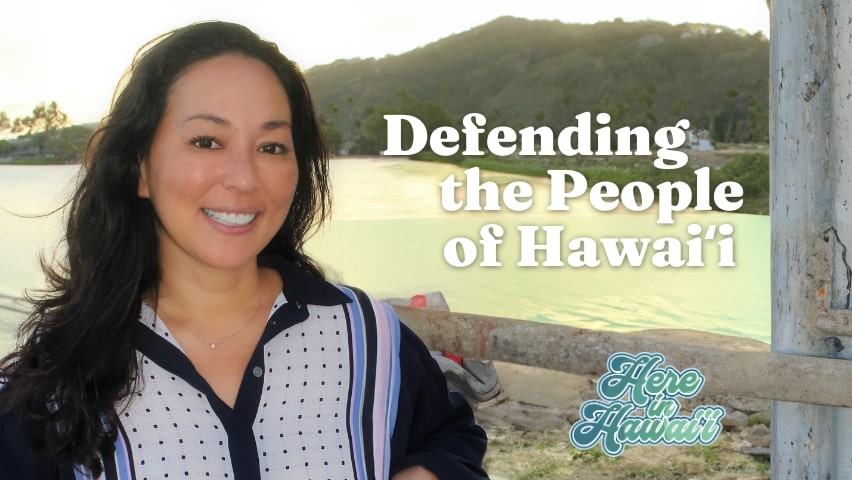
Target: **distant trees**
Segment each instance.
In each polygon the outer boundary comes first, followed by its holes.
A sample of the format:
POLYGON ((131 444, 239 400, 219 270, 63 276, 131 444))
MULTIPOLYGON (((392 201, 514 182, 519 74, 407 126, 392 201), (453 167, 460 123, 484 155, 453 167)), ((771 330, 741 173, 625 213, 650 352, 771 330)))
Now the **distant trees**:
POLYGON ((572 123, 579 112, 610 113, 612 127, 641 125, 652 131, 686 117, 695 129, 708 131, 715 142, 730 143, 765 142, 768 136, 769 40, 760 35, 742 35, 724 27, 691 24, 671 25, 659 22, 602 22, 592 25, 571 25, 550 21, 504 18, 397 56, 341 62, 312 68, 307 72, 318 106, 337 105, 326 114, 328 122, 341 132, 346 146, 357 145, 364 154, 376 150, 359 139, 370 131, 367 119, 387 106, 399 106, 397 93, 401 87, 424 103, 435 102, 448 112, 456 124, 466 113, 477 112, 486 115, 489 128, 502 124, 516 129, 535 124, 558 130, 572 123), (656 43, 642 42, 651 37, 656 43))
POLYGON ((339 110, 336 104, 331 103, 326 105, 324 109, 318 113, 318 121, 322 134, 331 153, 334 154, 338 153, 342 145, 343 139, 343 135, 341 130, 327 120, 327 115, 336 115, 339 110))
MULTIPOLYGON (((376 155, 385 149, 386 145, 387 125, 384 119, 384 115, 403 113, 398 106, 382 105, 369 108, 366 116, 360 124, 360 135, 357 139, 355 145, 351 148, 350 153, 357 154, 376 155)), ((411 137, 407 132, 403 132, 403 136, 402 145, 410 145, 411 137)))
POLYGON ((0 132, 7 132, 21 136, 22 142, 6 141, 0 142, 0 155, 5 156, 10 155, 24 160, 37 161, 36 163, 73 163, 79 160, 92 133, 90 128, 77 125, 71 127, 68 116, 55 101, 48 103, 41 102, 33 110, 31 115, 11 119, 5 111, 0 111, 0 132))
MULTIPOLYGON (((429 132, 439 127, 455 124, 459 122, 453 119, 445 107, 435 101, 425 101, 413 95, 405 89, 400 89, 397 93, 399 104, 394 106, 384 105, 373 107, 360 125, 360 136, 352 149, 351 153, 376 155, 387 147, 387 123, 383 116, 388 114, 400 114, 413 115, 423 122, 429 132)), ((406 147, 412 144, 412 134, 410 130, 403 129, 401 144, 406 147)), ((424 151, 429 152, 428 145, 424 151)))
POLYGON ((43 102, 39 104, 34 108, 31 116, 21 117, 10 120, 6 112, 0 112, 0 130, 9 130, 13 133, 18 134, 30 134, 41 131, 45 132, 49 134, 55 131, 59 128, 69 124, 68 115, 60 109, 56 101, 52 101, 48 105, 43 102))
MULTIPOLYGON (((79 162, 82 157, 93 131, 90 127, 78 125, 58 129, 55 134, 45 142, 45 152, 50 152, 53 156, 54 163, 67 164, 79 162)), ((42 132, 35 135, 37 136, 46 135, 42 132)))
POLYGON ((31 116, 20 117, 10 120, 6 112, 0 112, 0 131, 7 130, 14 134, 18 134, 31 135, 38 132, 43 132, 43 135, 35 136, 34 140, 40 154, 44 153, 46 143, 54 137, 57 130, 62 127, 69 125, 68 115, 60 109, 56 101, 52 101, 48 105, 43 102, 37 105, 33 110, 31 116))
POLYGON ((710 133, 715 140, 727 143, 767 142, 768 138, 768 107, 765 102, 761 101, 753 94, 744 95, 735 89, 729 89, 726 93, 726 101, 715 112, 712 118, 710 133))

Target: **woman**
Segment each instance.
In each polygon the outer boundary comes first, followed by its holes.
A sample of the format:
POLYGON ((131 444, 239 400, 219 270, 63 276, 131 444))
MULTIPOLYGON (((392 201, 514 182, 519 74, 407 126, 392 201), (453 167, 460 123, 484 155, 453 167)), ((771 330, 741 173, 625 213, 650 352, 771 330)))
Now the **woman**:
POLYGON ((66 262, 55 268, 45 267, 51 287, 21 330, 21 345, 1 363, 6 383, 0 392, 1 470, 14 478, 170 478, 449 478, 486 478, 480 466, 486 441, 466 402, 447 392, 443 377, 420 341, 398 321, 392 310, 355 289, 327 284, 316 264, 302 250, 307 233, 326 216, 329 203, 326 151, 303 76, 275 47, 240 25, 208 21, 168 33, 140 51, 105 123, 93 139, 68 215, 66 262))

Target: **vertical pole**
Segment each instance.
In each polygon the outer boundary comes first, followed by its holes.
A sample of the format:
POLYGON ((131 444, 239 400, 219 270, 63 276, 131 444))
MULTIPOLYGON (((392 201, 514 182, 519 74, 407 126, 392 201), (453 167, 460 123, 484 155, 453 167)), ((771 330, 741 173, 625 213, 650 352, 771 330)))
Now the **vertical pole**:
MULTIPOLYGON (((844 246, 852 247, 852 117, 852 8, 847 0, 771 0, 771 41, 770 58, 772 191, 771 212, 772 246, 772 352, 848 359, 851 352, 846 350, 852 339, 814 328, 814 321, 822 308, 847 310, 847 263, 842 255, 844 246)), ((827 479, 852 478, 852 410, 847 409, 774 401, 772 411, 772 479, 827 479)), ((851 247, 847 258, 852 262, 851 247)))

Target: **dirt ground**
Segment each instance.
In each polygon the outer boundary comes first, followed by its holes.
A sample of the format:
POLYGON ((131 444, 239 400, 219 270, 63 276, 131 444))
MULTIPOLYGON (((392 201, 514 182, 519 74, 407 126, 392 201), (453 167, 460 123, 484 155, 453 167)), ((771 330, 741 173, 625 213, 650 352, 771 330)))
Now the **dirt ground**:
MULTIPOLYGON (((574 479, 735 479, 746 480, 769 479, 770 470, 768 461, 770 434, 767 412, 755 412, 746 418, 732 418, 724 422, 725 430, 711 446, 629 446, 619 457, 608 457, 596 446, 589 450, 579 450, 571 445, 568 434, 571 424, 579 419, 578 409, 584 400, 597 398, 594 378, 507 363, 495 362, 503 391, 497 399, 475 406, 477 421, 486 429, 490 442, 484 465, 493 480, 574 479)), ((741 411, 732 417, 743 416, 741 411)))
POLYGON ((723 145, 719 145, 716 150, 708 151, 689 150, 689 155, 690 163, 693 167, 702 166, 718 167, 743 154, 750 153, 769 153, 769 148, 768 144, 749 144, 745 145, 733 144, 727 144, 723 145))

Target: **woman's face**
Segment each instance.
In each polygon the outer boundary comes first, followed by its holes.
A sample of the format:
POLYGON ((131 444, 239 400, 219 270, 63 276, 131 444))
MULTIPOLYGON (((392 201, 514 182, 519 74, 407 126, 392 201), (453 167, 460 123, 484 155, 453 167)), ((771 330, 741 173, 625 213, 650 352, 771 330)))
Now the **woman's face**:
POLYGON ((224 269, 240 268, 254 263, 257 255, 267 244, 283 224, 293 199, 298 177, 298 169, 292 134, 292 120, 289 99, 274 72, 261 61, 234 54, 227 54, 193 64, 172 84, 164 115, 157 128, 149 154, 142 162, 138 194, 150 199, 161 223, 159 231, 160 260, 164 269, 183 265, 224 269))

